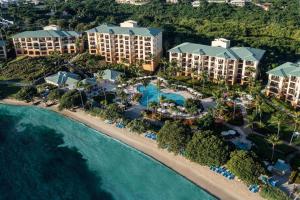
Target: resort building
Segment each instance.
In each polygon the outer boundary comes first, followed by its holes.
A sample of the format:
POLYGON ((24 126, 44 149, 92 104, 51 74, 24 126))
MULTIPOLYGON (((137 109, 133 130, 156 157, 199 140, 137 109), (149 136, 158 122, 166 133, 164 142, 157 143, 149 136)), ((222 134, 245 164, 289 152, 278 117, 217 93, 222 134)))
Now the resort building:
POLYGON ((166 3, 175 4, 176 4, 180 1, 176 0, 166 0, 166 3))
POLYGON ((246 4, 251 3, 251 0, 231 0, 229 3, 232 5, 242 7, 244 7, 246 4))
POLYGON ((117 3, 122 4, 127 4, 138 5, 142 5, 146 4, 150 2, 150 0, 116 0, 117 3))
POLYGON ((182 69, 180 71, 182 75, 200 78, 200 74, 206 74, 210 80, 224 80, 230 84, 246 84, 251 78, 255 79, 259 72, 258 66, 265 52, 264 50, 248 47, 230 47, 230 41, 223 38, 220 38, 213 41, 211 46, 192 43, 183 43, 169 50, 169 61, 175 63, 182 69))
POLYGON ((16 54, 17 56, 21 56, 25 55, 34 57, 35 56, 46 56, 56 52, 61 53, 59 54, 76 53, 83 51, 83 44, 82 35, 77 32, 73 31, 49 30, 39 30, 37 31, 26 31, 12 36, 16 54))
POLYGON ((278 98, 282 98, 289 102, 295 107, 296 107, 300 108, 300 63, 294 63, 288 62, 278 66, 278 67, 267 72, 269 78, 266 90, 267 95, 274 96, 278 98))
POLYGON ((74 73, 62 71, 60 71, 56 74, 54 74, 45 78, 45 82, 59 87, 66 87, 70 89, 75 89, 77 85, 77 84, 81 79, 79 75, 74 73))
POLYGON ((130 20, 122 23, 119 26, 103 24, 97 27, 87 31, 89 48, 89 53, 104 56, 107 63, 117 63, 134 64, 136 63, 142 65, 144 70, 155 71, 161 56, 162 52, 162 33, 159 29, 153 28, 148 28, 138 27, 137 22, 130 20))
POLYGON ((4 60, 7 59, 7 55, 6 42, 2 40, 0 40, 0 60, 4 60))
POLYGON ((201 2, 197 0, 192 2, 191 1, 192 7, 200 7, 201 3, 201 2))

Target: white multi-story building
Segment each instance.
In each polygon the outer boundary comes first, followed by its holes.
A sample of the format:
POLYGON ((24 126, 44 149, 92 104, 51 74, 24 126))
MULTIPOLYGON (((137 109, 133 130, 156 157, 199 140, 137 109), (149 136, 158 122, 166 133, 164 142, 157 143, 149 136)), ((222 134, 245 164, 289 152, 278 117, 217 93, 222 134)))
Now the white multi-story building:
POLYGON ((243 7, 248 3, 251 3, 253 1, 251 0, 231 0, 229 3, 232 5, 236 6, 243 7))
POLYGON ((180 1, 177 0, 166 0, 166 3, 176 4, 180 1))
POLYGON ((286 101, 291 103, 294 107, 296 107, 300 108, 300 63, 295 63, 287 62, 267 72, 268 76, 268 83, 266 89, 266 93, 271 96, 275 96, 278 98, 282 98, 286 101))
POLYGON ((157 65, 160 59, 162 52, 162 33, 159 29, 153 28, 148 28, 138 27, 135 21, 130 20, 122 23, 119 26, 103 24, 97 27, 87 31, 89 48, 89 54, 97 54, 105 57, 106 62, 111 63, 122 63, 129 64, 140 63, 143 67, 143 69, 150 71, 155 71, 157 65))
POLYGON ((83 51, 83 43, 82 36, 80 33, 73 31, 49 30, 40 30, 36 31, 26 31, 12 36, 16 54, 18 56, 24 55, 31 56, 46 56, 52 54, 53 52, 57 52, 61 54, 70 53, 77 53, 83 51))
POLYGON ((235 6, 244 7, 247 3, 251 3, 253 1, 251 0, 207 0, 208 3, 225 3, 230 4, 235 6))
POLYGON ((6 42, 2 40, 0 40, 0 60, 4 60, 7 59, 7 55, 6 42))
POLYGON ((142 5, 146 4, 150 2, 150 0, 116 0, 117 3, 122 4, 127 4, 138 5, 142 5))
POLYGON ((200 78, 200 75, 204 73, 207 75, 210 80, 224 80, 230 84, 238 83, 239 84, 243 84, 247 82, 252 78, 255 79, 257 76, 259 71, 258 67, 259 63, 263 56, 265 52, 264 50, 248 47, 234 47, 230 48, 230 41, 222 38, 213 41, 211 46, 192 43, 183 43, 169 50, 169 58, 170 62, 175 63, 182 69, 180 74, 187 76, 191 76, 200 78))

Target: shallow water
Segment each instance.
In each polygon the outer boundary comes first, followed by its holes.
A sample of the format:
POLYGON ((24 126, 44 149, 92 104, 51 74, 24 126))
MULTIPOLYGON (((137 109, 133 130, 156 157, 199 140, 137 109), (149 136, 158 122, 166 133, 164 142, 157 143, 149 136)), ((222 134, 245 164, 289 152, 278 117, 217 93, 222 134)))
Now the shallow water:
POLYGON ((0 199, 32 199, 36 200, 77 199, 84 200, 91 199, 120 200, 208 200, 215 198, 180 175, 160 163, 140 152, 118 141, 97 132, 80 123, 71 120, 53 112, 33 107, 25 107, 0 105, 0 199))

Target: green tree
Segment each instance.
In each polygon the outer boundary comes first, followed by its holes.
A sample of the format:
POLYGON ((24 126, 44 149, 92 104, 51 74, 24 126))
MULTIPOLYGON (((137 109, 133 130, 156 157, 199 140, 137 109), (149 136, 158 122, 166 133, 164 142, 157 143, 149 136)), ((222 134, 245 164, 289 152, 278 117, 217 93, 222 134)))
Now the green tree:
POLYGON ((184 125, 179 121, 173 121, 175 122, 167 121, 166 121, 164 125, 158 133, 158 146, 161 148, 167 148, 168 150, 177 154, 185 150, 187 144, 191 137, 191 132, 190 128, 184 125))
POLYGON ((59 100, 60 100, 61 96, 62 98, 63 92, 63 91, 57 88, 58 89, 55 89, 51 90, 49 94, 48 95, 48 100, 52 101, 59 100))
POLYGON ((106 108, 102 110, 101 115, 103 118, 113 121, 115 121, 123 117, 123 111, 119 108, 117 104, 109 104, 106 108))
POLYGON ((285 192, 284 192, 280 189, 276 187, 273 187, 268 185, 264 185, 261 190, 260 194, 264 199, 269 200, 290 200, 290 199, 285 192))
POLYGON ((279 111, 274 114, 276 115, 272 115, 271 119, 271 123, 277 125, 277 136, 280 137, 280 132, 282 124, 287 120, 287 116, 286 113, 283 112, 283 111, 279 111))
POLYGON ((273 134, 274 135, 269 135, 267 139, 267 140, 272 146, 272 150, 271 161, 273 161, 274 154, 275 150, 275 146, 281 143, 280 142, 280 141, 278 136, 273 134))
POLYGON ((127 127, 131 130, 129 131, 135 132, 139 134, 141 134, 147 131, 150 127, 150 126, 149 122, 143 119, 135 119, 131 121, 127 124, 127 127))
POLYGON ((264 169, 261 165, 257 160, 257 158, 253 153, 249 153, 245 151, 241 150, 240 151, 236 151, 232 152, 230 156, 230 160, 227 162, 227 166, 229 170, 242 180, 246 182, 248 184, 258 183, 258 178, 260 175, 265 173, 264 169))
POLYGON ((229 157, 229 149, 225 142, 221 139, 213 134, 213 132, 209 131, 204 131, 202 132, 198 132, 194 134, 191 140, 188 144, 186 150, 186 154, 189 159, 202 165, 208 165, 208 166, 212 165, 219 166, 225 164, 229 157))
POLYGON ((37 90, 36 87, 32 86, 28 86, 24 87, 16 93, 16 99, 21 100, 31 101, 37 94, 37 90))
POLYGON ((85 93, 81 91, 74 89, 75 90, 70 90, 68 91, 60 98, 59 103, 59 107, 58 107, 60 110, 65 109, 69 109, 77 106, 81 106, 84 105, 87 100, 85 93))

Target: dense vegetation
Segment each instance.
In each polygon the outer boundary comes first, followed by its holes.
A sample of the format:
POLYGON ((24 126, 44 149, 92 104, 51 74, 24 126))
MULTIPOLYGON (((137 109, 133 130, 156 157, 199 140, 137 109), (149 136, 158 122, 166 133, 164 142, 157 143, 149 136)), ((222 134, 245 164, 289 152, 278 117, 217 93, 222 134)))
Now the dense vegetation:
POLYGON ((203 165, 212 166, 210 165, 219 166, 225 164, 228 159, 229 155, 229 151, 228 147, 223 140, 214 135, 213 132, 209 131, 205 131, 203 132, 198 132, 194 134, 191 140, 187 145, 186 154, 188 158, 202 165, 203 165))
POLYGON ((258 177, 265 172, 260 163, 258 162, 256 157, 253 153, 249 153, 241 150, 242 151, 235 151, 231 153, 230 157, 231 157, 227 164, 228 169, 234 173, 234 174, 246 183, 249 184, 258 183, 258 177))
POLYGON ((74 107, 84 105, 87 99, 85 93, 74 89, 75 90, 70 90, 65 93, 65 95, 64 93, 60 99, 59 104, 59 108, 60 110, 65 108, 66 109, 70 109, 74 107))
POLYGON ((86 0, 78 1, 74 0, 64 1, 47 0, 45 6, 34 7, 28 4, 19 6, 21 7, 10 6, 7 10, 3 10, 3 16, 8 19, 14 20, 15 25, 6 31, 8 35, 21 31, 29 29, 39 29, 43 26, 52 23, 58 24, 65 29, 72 29, 80 31, 84 31, 105 22, 108 23, 118 23, 124 20, 129 19, 137 20, 141 26, 149 26, 162 28, 164 32, 164 47, 166 50, 182 42, 188 41, 209 44, 212 39, 216 37, 225 37, 232 40, 233 45, 244 45, 262 48, 267 50, 267 54, 263 65, 263 71, 273 67, 277 64, 287 61, 295 61, 300 52, 300 24, 299 1, 295 0, 286 1, 284 0, 274 0, 272 8, 269 12, 265 12, 260 8, 253 5, 249 5, 244 8, 233 7, 226 4, 208 4, 204 3, 198 8, 192 8, 189 1, 184 1, 180 4, 174 5, 167 5, 163 1, 155 0, 148 4, 143 6, 119 5, 111 0, 86 0))
POLYGON ((191 131, 189 127, 184 125, 179 121, 173 121, 175 122, 167 121, 163 127, 162 127, 158 133, 158 143, 159 147, 168 149, 168 151, 172 151, 176 154, 182 153, 185 149, 187 144, 191 137, 191 131))
POLYGON ((269 186, 264 186, 261 191, 260 194, 262 197, 268 200, 287 200, 291 199, 287 196, 287 194, 282 191, 278 188, 269 186))

